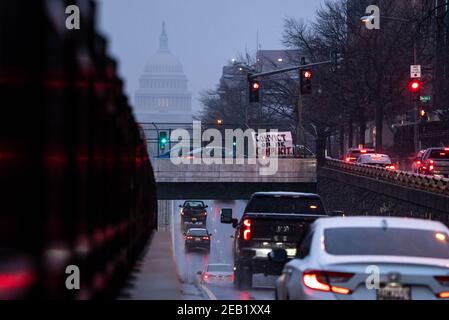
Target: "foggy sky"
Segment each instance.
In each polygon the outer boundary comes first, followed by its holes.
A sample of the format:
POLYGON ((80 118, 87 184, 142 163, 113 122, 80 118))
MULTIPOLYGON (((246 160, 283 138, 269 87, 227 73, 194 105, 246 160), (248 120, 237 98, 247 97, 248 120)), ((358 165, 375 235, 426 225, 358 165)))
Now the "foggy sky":
POLYGON ((197 97, 200 91, 214 88, 218 82, 223 66, 238 53, 244 53, 246 48, 251 55, 256 51, 256 34, 259 29, 259 39, 262 49, 283 49, 281 39, 282 35, 283 19, 287 17, 303 18, 307 20, 313 20, 315 11, 320 4, 321 0, 98 0, 99 27, 109 39, 109 52, 118 59, 120 76, 125 80, 126 90, 132 105, 134 100, 134 94, 138 86, 138 79, 142 72, 147 59, 151 57, 157 49, 162 26, 162 21, 166 21, 166 29, 169 40, 169 49, 181 62, 189 81, 188 86, 193 95, 192 100, 192 107, 194 114, 202 108, 197 97))

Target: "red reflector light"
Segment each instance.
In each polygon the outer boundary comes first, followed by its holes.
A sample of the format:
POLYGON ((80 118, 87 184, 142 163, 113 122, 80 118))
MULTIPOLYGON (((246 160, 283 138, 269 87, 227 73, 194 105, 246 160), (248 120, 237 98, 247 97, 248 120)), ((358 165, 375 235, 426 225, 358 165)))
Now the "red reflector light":
POLYGON ((245 228, 243 231, 243 236, 244 240, 250 240, 251 238, 251 220, 249 219, 245 219, 243 223, 245 228))
POLYGON ((330 272, 324 271, 315 271, 305 271, 303 275, 303 282, 305 286, 311 289, 316 290, 327 292, 333 292, 338 294, 342 294, 346 295, 352 293, 349 289, 332 285, 331 282, 345 282, 349 280, 353 275, 352 273, 330 272))
POLYGON ((22 288, 29 286, 34 282, 34 278, 32 274, 27 272, 19 272, 15 273, 5 274, 0 274, 0 290, 11 290, 15 289, 22 288))

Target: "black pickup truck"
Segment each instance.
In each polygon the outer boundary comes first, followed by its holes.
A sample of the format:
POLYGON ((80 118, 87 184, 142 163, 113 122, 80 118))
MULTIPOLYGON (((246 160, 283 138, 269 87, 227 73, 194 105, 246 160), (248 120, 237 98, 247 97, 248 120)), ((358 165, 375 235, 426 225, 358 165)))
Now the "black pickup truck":
POLYGON ((207 217, 207 210, 208 206, 203 203, 205 202, 201 201, 187 200, 183 204, 178 206, 182 209, 180 210, 181 220, 181 229, 185 229, 190 226, 195 225, 206 225, 207 217))
POLYGON ((240 221, 232 217, 232 209, 221 209, 221 222, 234 225, 235 230, 233 251, 234 257, 234 285, 240 289, 252 288, 253 274, 277 275, 281 274, 283 265, 270 260, 268 255, 273 249, 280 248, 285 249, 289 258, 293 258, 296 254, 297 245, 311 223, 319 218, 327 216, 326 210, 318 194, 284 192, 260 192, 253 194, 246 206, 240 221))

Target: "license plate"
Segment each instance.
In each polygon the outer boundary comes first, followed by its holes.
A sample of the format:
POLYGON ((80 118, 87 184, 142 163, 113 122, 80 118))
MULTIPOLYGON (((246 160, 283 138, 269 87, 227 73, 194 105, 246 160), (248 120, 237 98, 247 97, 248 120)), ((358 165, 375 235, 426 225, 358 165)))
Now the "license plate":
POLYGON ((196 241, 198 242, 202 240, 199 238, 195 238, 195 242, 196 241))
POLYGON ((381 287, 377 292, 377 299, 380 300, 411 300, 411 288, 406 286, 394 285, 386 285, 385 287, 381 287))
POLYGON ((197 218, 193 218, 190 220, 194 221, 197 221, 197 218))

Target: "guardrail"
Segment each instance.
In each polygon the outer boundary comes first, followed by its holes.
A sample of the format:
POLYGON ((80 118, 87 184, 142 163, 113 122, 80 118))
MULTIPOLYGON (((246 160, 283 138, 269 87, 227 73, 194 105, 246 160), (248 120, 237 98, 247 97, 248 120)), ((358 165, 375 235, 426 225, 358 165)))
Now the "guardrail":
POLYGON ((65 27, 65 6, 63 1, 18 1, 0 1, 0 101, 3 107, 0 118, 0 190, 2 209, 0 216, 0 276, 7 280, 0 283, 0 299, 83 299, 113 297, 132 267, 157 223, 156 185, 143 134, 135 120, 123 90, 123 83, 117 74, 117 62, 107 54, 107 41, 95 28, 95 2, 88 0, 75 0, 70 3, 82 7, 81 30, 70 30, 65 27))
POLYGON ((419 190, 441 194, 449 196, 449 179, 439 177, 416 174, 408 172, 396 170, 392 170, 363 164, 349 163, 339 160, 330 158, 326 158, 325 165, 327 167, 336 169, 351 173, 376 179, 414 189, 419 190))

